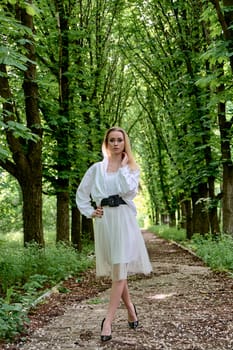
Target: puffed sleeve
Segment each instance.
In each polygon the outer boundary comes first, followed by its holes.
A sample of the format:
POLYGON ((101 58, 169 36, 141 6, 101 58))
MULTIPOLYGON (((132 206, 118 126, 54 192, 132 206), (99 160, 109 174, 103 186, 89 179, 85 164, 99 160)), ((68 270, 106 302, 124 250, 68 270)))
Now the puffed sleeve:
POLYGON ((92 218, 92 214, 95 209, 94 208, 91 204, 91 195, 90 197, 92 185, 94 181, 95 170, 95 166, 91 166, 86 172, 83 177, 79 186, 78 187, 76 194, 76 202, 77 206, 81 213, 82 214, 88 218, 92 218))
POLYGON ((119 194, 123 197, 127 198, 132 199, 136 196, 138 189, 140 172, 139 169, 135 170, 131 170, 128 166, 124 166, 119 169, 119 194))

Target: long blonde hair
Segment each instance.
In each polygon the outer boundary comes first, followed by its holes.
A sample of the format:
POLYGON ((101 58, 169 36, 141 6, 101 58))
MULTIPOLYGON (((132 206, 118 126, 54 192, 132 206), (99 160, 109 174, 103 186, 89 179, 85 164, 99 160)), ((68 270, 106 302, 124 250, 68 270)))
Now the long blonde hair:
POLYGON ((139 167, 136 162, 133 155, 131 148, 130 141, 128 136, 124 129, 123 129, 119 127, 116 126, 112 127, 106 131, 102 145, 102 150, 103 154, 105 157, 108 156, 108 137, 111 131, 118 131, 122 133, 124 139, 125 145, 125 152, 127 153, 128 157, 128 163, 131 170, 135 170, 139 169, 139 167))

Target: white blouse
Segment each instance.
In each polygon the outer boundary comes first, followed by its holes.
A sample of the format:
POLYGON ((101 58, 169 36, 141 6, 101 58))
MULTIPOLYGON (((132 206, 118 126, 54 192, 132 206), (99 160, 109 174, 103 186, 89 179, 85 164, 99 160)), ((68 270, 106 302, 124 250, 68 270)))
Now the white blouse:
MULTIPOLYGON (((105 158, 103 161, 93 164, 86 172, 77 190, 76 195, 76 202, 80 212, 88 218, 91 218, 94 208, 91 203, 91 199, 99 206, 102 199, 107 197, 113 194, 107 187, 106 182, 106 176, 112 173, 107 173, 108 160, 105 158)), ((116 180, 117 188, 117 194, 122 197, 129 207, 133 210, 136 216, 136 208, 133 200, 137 193, 138 189, 139 179, 140 173, 139 169, 135 170, 131 170, 127 164, 126 166, 119 168, 116 174, 117 178, 116 180)))

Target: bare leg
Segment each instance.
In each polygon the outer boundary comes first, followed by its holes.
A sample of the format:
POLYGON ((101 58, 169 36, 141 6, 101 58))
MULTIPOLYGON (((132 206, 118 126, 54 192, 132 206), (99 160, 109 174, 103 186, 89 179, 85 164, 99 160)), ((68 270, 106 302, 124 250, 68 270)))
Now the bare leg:
POLYGON ((125 285, 122 295, 122 299, 128 311, 128 321, 133 322, 133 321, 137 321, 137 315, 136 315, 134 307, 130 297, 128 286, 127 279, 125 285))
POLYGON ((118 308, 122 295, 124 289, 127 282, 127 280, 120 280, 118 281, 113 281, 112 284, 111 292, 110 296, 110 300, 106 316, 101 334, 104 335, 110 335, 111 333, 111 324, 113 320, 117 308, 118 308))

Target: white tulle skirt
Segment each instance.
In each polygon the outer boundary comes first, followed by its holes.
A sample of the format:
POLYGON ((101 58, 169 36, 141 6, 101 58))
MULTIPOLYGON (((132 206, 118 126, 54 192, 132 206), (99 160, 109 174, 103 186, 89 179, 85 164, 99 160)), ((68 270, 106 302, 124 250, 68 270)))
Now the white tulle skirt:
POLYGON ((118 207, 104 207, 104 214, 102 218, 96 218, 94 221, 95 247, 96 261, 96 276, 107 276, 111 277, 113 281, 124 279, 129 275, 138 273, 149 274, 152 270, 144 240, 137 222, 134 212, 126 205, 121 205, 118 207))

